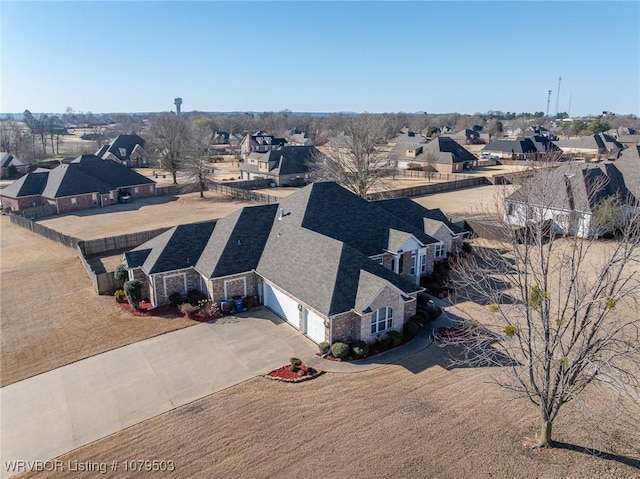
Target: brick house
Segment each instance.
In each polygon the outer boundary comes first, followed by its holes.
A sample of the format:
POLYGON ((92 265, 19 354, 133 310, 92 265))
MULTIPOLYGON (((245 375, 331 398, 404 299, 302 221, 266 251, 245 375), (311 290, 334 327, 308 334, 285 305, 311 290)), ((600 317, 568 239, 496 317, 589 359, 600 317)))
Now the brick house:
POLYGON ((109 145, 105 145, 96 152, 96 156, 106 160, 112 160, 123 165, 130 167, 147 167, 147 154, 145 150, 145 141, 141 136, 134 134, 130 135, 118 135, 109 145))
POLYGON ((111 160, 103 160, 94 155, 83 155, 68 163, 63 163, 50 170, 40 168, 22 177, 3 190, 0 199, 3 207, 16 211, 20 211, 33 207, 47 205, 55 206, 56 212, 60 214, 82 209, 101 207, 116 203, 119 197, 126 195, 133 198, 151 197, 156 195, 155 182, 122 165, 111 160))
POLYGON ((193 288, 217 301, 256 295, 262 303, 315 342, 363 339, 372 340, 392 329, 401 331, 405 321, 415 313, 420 276, 432 272, 435 250, 444 244, 413 225, 423 222, 424 218, 408 222, 379 206, 379 202, 366 201, 334 183, 322 182, 309 185, 277 204, 245 207, 217 221, 175 227, 124 255, 130 278, 142 280, 151 303, 156 306, 166 304, 170 294, 177 292, 184 296, 193 288))
POLYGON ((321 154, 314 146, 282 146, 264 153, 251 152, 240 166, 242 180, 250 180, 263 178, 271 180, 278 186, 300 186, 309 182, 310 174, 309 164, 321 154))

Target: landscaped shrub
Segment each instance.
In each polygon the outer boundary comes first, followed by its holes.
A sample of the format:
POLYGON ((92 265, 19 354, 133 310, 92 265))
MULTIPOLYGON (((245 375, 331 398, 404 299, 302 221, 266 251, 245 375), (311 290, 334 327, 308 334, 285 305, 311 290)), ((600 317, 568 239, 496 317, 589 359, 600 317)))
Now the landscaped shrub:
POLYGON ((341 342, 335 342, 331 347, 331 351, 333 356, 341 359, 347 356, 350 350, 349 345, 346 344, 341 342))
POLYGON ((171 293, 168 298, 169 302, 173 305, 177 305, 181 303, 182 299, 182 295, 178 292, 173 292, 175 293, 171 293))
POLYGON ((326 354, 329 351, 330 347, 329 343, 325 341, 318 343, 319 352, 322 354, 326 354))
POLYGON ((126 298, 125 292, 121 289, 119 289, 115 291, 114 296, 115 300, 119 303, 122 303, 126 298))
POLYGON ((190 318, 192 318, 195 314, 197 312, 201 309, 197 306, 193 305, 188 302, 185 303, 181 304, 177 307, 183 314, 190 318))
POLYGON ((302 364, 302 362, 299 358, 293 357, 291 358, 290 359, 290 370, 293 372, 297 372, 302 364))
POLYGON ((402 334, 397 331, 393 330, 392 330, 387 333, 388 338, 392 341, 391 342, 392 346, 397 346, 401 344, 403 339, 403 338, 402 334))
POLYGON ((137 280, 132 280, 124 283, 124 292, 130 305, 137 310, 138 305, 142 298, 142 283, 137 280))
POLYGON ((462 252, 468 255, 472 254, 473 250, 472 246, 471 244, 467 242, 463 242, 462 248, 462 252))
POLYGON ((422 292, 417 294, 417 301, 418 305, 424 307, 431 298, 430 297, 428 294, 422 292))
POLYGON ((364 341, 357 341, 352 345, 352 349, 355 356, 359 358, 365 357, 368 355, 369 351, 369 344, 364 341))
POLYGON ((414 337, 418 332, 420 328, 420 326, 417 322, 412 321, 406 322, 403 327, 403 330, 406 335, 410 337, 414 337))
POLYGON ((376 341, 380 348, 383 349, 388 349, 392 344, 392 340, 388 335, 384 335, 376 341))
POLYGON ((114 272, 114 276, 116 280, 126 281, 129 277, 129 273, 124 264, 120 264, 115 268, 114 272))
POLYGON ((199 301, 207 299, 207 296, 205 295, 200 291, 196 289, 192 289, 187 292, 187 301, 193 305, 197 305, 199 301))

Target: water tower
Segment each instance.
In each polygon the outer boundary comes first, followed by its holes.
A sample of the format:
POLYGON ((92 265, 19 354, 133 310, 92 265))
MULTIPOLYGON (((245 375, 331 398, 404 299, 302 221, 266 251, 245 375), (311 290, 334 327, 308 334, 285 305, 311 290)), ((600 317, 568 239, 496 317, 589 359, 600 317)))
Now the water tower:
POLYGON ((179 97, 174 99, 174 103, 176 108, 176 114, 179 115, 181 114, 181 109, 182 99, 179 97))

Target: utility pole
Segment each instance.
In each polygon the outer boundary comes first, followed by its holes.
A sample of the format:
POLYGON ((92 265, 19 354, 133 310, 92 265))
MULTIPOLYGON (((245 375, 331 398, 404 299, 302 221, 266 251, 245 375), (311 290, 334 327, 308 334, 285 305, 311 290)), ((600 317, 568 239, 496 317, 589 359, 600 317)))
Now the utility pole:
POLYGON ((556 118, 559 112, 559 103, 560 87, 562 78, 560 75, 558 82, 558 86, 556 102, 555 108, 556 118))
POLYGON ((569 117, 571 116, 570 113, 571 109, 572 93, 573 92, 570 92, 570 96, 568 109, 567 113, 569 117))
POLYGON ((550 99, 552 91, 553 90, 548 90, 548 97, 547 102, 546 115, 548 118, 549 111, 550 99))

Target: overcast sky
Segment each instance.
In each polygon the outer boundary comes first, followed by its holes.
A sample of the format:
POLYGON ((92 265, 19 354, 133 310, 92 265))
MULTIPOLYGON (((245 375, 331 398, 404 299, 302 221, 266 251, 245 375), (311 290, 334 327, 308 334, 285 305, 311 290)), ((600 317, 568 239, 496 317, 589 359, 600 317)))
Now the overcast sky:
POLYGON ((640 2, 615 2, 483 2, 212 2, 91 2, 9 2, 1 0, 1 112, 64 112, 67 107, 86 112, 144 112, 172 110, 174 97, 183 97, 183 111, 308 111, 430 112, 547 111, 547 90, 552 90, 549 112, 555 113, 559 75, 562 79, 558 108, 575 116, 608 111, 639 114, 640 108, 640 2))

